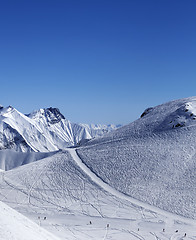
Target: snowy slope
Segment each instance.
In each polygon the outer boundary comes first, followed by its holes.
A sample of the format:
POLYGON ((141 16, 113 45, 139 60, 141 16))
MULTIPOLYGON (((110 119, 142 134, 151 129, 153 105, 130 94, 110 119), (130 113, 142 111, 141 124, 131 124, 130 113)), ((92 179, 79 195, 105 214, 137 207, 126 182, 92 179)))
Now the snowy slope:
POLYGON ((88 167, 81 166, 80 161, 76 155, 75 148, 68 151, 63 151, 37 162, 33 162, 6 172, 0 173, 0 187, 1 189, 0 200, 14 208, 54 234, 61 239, 67 239, 71 240, 75 239, 86 240, 110 239, 112 240, 141 239, 150 240, 155 238, 168 240, 175 239, 181 239, 187 233, 187 239, 195 239, 196 233, 195 222, 165 213, 163 215, 160 210, 145 208, 145 203, 141 203, 137 201, 132 202, 132 199, 110 187, 92 173, 88 167), (163 228, 167 230, 164 233, 163 228), (178 229, 178 233, 174 232, 178 229))
POLYGON ((147 110, 143 113, 140 119, 109 134, 101 138, 89 141, 86 145, 77 150, 80 157, 86 165, 104 181, 116 189, 137 199, 168 211, 187 217, 196 219, 196 176, 195 178, 196 167, 196 97, 173 101, 147 110))
POLYGON ((8 107, 6 108, 2 108, 0 114, 0 126, 1 148, 3 149, 10 148, 17 151, 34 151, 36 152, 41 151, 39 152, 54 151, 59 149, 45 136, 43 132, 35 122, 31 119, 18 111, 12 107, 8 107))
POLYGON ((39 226, 31 221, 30 220, 1 202, 0 203, 0 213, 1 211, 0 218, 0 239, 3 240, 36 240, 57 240, 60 239, 56 237, 39 226))
POLYGON ((45 153, 37 152, 18 152, 8 149, 4 150, 1 150, 0 153, 0 169, 3 170, 7 171, 20 166, 23 165, 36 161, 40 160, 49 156, 51 156, 57 153, 58 152, 43 152, 45 153))
POLYGON ((84 140, 87 140, 97 136, 101 136, 106 133, 117 128, 118 126, 111 125, 107 126, 78 124, 72 123, 63 116, 58 109, 54 108, 41 109, 30 114, 26 115, 21 113, 12 107, 10 106, 6 108, 0 107, 0 149, 10 149, 21 152, 48 152, 63 149, 68 146, 72 146, 84 140))
MULTIPOLYGON (((17 157, 13 156, 13 151, 3 150, 2 155, 10 155, 8 169, 12 169, 13 159, 17 159, 19 163, 18 167, 8 171, 0 171, 0 200, 7 204, 54 234, 61 239, 83 239, 88 240, 109 239, 113 240, 136 239, 144 240, 159 239, 171 240, 184 238, 186 232, 186 239, 196 240, 195 218, 196 201, 195 178, 196 163, 195 155, 196 151, 195 141, 196 131, 195 127, 196 97, 170 102, 147 110, 143 113, 141 118, 134 122, 102 137, 91 140, 77 148, 45 154, 39 153, 23 153, 17 157), (24 162, 29 163, 20 167, 24 162), (41 158, 41 161, 33 161, 41 158)), ((24 117, 29 118, 28 122, 41 133, 43 129, 39 126, 46 124, 51 126, 66 121, 61 115, 54 118, 48 116, 39 117, 36 121, 36 114, 24 117)), ((7 117, 6 124, 16 129, 14 119, 12 120, 6 109, 2 109, 1 120, 7 117)), ((10 239, 3 237, 9 234, 10 229, 4 233, 2 229, 2 239, 10 239)), ((5 169, 5 162, 1 161, 2 168, 5 169)), ((55 109, 53 115, 60 114, 55 109)), ((23 219, 18 221, 23 224, 23 219)), ((44 138, 48 138, 44 132, 44 138)))

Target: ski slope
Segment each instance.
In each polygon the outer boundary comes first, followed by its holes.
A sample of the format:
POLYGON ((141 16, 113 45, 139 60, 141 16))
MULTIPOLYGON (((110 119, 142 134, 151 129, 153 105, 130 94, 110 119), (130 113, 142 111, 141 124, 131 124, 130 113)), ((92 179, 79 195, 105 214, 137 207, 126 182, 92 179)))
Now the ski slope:
MULTIPOLYGON (((195 190, 196 148, 195 142, 196 130, 195 117, 196 109, 196 97, 170 102, 144 111, 141 118, 134 122, 102 137, 96 138, 80 145, 75 148, 66 149, 44 155, 35 152, 31 159, 22 155, 9 155, 9 170, 5 168, 6 161, 1 161, 1 168, 9 171, 0 171, 0 200, 25 216, 60 239, 98 240, 102 239, 121 240, 133 239, 148 240, 154 239, 165 240, 180 240, 185 239, 196 240, 195 213, 196 203, 195 198, 196 194, 195 190), (17 160, 17 168, 12 168, 13 164, 17 160)), ((50 110, 42 116, 52 124, 60 124, 62 116, 54 110, 51 117, 50 110)), ((36 121, 36 113, 29 122, 36 121)), ((37 129, 42 132, 41 128, 37 124, 37 129)), ((21 218, 18 223, 23 224, 21 218)))
POLYGON ((196 230, 194 221, 190 220, 187 221, 179 217, 164 213, 158 209, 149 207, 148 205, 135 200, 123 194, 107 185, 98 177, 93 174, 87 166, 85 167, 76 154, 75 149, 70 149, 64 151, 35 162, 7 171, 0 173, 0 185, 1 191, 0 196, 0 200, 7 204, 32 220, 61 239, 65 239, 65 237, 70 240, 76 239, 85 240, 111 239, 112 240, 141 239, 150 240, 156 238, 163 240, 170 239, 182 239, 185 233, 187 234, 186 239, 196 239, 196 230), (37 218, 40 217, 40 222, 37 218))
POLYGON ((23 215, 12 209, 5 204, 1 202, 0 203, 0 213, 1 211, 0 218, 0 239, 3 240, 55 240, 61 240, 52 234, 48 232, 44 229, 27 218, 23 216, 23 215))
POLYGON ((196 229, 196 222, 190 219, 180 216, 167 212, 156 207, 140 201, 122 193, 113 188, 104 182, 91 171, 82 161, 79 157, 76 151, 76 149, 67 149, 70 153, 72 157, 79 167, 97 184, 103 189, 109 193, 115 196, 124 200, 130 201, 133 204, 140 206, 145 209, 147 209, 150 211, 158 213, 170 219, 169 220, 169 221, 173 221, 176 220, 184 222, 188 224, 193 224, 195 227, 196 229))
POLYGON ((78 148, 77 152, 84 163, 97 175, 105 182, 117 190, 136 199, 154 206, 166 211, 189 218, 196 219, 196 180, 195 176, 196 162, 196 145, 195 141, 196 135, 196 97, 182 99, 166 103, 146 110, 139 119, 132 123, 106 135, 102 138, 90 140, 88 143, 78 148))

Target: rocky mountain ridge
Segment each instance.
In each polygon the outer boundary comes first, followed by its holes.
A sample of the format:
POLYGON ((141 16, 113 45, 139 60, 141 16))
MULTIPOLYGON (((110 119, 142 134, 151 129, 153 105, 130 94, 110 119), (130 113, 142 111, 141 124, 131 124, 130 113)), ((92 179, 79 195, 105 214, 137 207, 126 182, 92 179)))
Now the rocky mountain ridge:
POLYGON ((38 110, 26 115, 21 113, 11 106, 5 108, 1 106, 0 111, 0 150, 11 149, 15 151, 22 152, 45 152, 56 151, 60 149, 63 149, 69 146, 73 146, 83 141, 91 139, 95 137, 102 136, 106 133, 116 129, 120 126, 110 125, 95 125, 81 124, 73 123, 66 119, 57 108, 51 108, 53 107, 38 110))

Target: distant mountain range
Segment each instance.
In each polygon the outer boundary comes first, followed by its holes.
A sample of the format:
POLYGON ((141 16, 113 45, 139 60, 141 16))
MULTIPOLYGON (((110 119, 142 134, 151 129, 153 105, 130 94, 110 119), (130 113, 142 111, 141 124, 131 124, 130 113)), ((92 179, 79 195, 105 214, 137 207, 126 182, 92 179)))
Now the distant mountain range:
POLYGON ((79 124, 73 123, 68 120, 60 113, 59 109, 50 107, 51 108, 42 109, 33 112, 27 115, 21 113, 11 106, 5 108, 1 106, 0 109, 0 150, 7 149, 11 149, 15 151, 22 152, 48 152, 55 151, 84 142, 95 137, 99 137, 113 130, 117 129, 121 125, 97 125, 79 124))

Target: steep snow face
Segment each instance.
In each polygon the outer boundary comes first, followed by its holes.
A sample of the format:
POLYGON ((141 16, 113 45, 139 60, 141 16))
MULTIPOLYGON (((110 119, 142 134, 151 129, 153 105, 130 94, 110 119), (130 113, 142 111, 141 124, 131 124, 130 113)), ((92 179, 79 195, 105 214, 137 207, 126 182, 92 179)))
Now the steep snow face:
POLYGON ((105 133, 117 128, 117 126, 90 126, 83 124, 78 124, 72 123, 63 116, 57 108, 53 108, 41 109, 30 114, 26 115, 21 113, 12 107, 10 106, 6 108, 0 107, 0 149, 11 149, 16 151, 27 152, 48 152, 66 148, 68 146, 72 146, 84 140, 88 140, 94 137, 99 136, 103 136, 105 133))
POLYGON ((106 133, 116 129, 121 126, 119 124, 118 126, 112 125, 98 125, 90 124, 92 125, 84 124, 80 124, 72 123, 63 116, 57 108, 49 108, 45 109, 41 109, 32 113, 28 115, 28 117, 36 121, 37 126, 44 132, 44 135, 60 149, 63 149, 68 146, 72 146, 84 141, 87 140, 91 139, 95 137, 102 136, 106 133))
POLYGON ((34 121, 18 111, 12 107, 7 107, 9 108, 2 109, 0 117, 0 125, 2 144, 2 149, 11 148, 15 150, 29 151, 33 151, 37 152, 40 151, 42 152, 59 150, 58 149, 51 141, 49 141, 43 133, 42 129, 40 129, 38 125, 34 121), (6 139, 6 141, 3 140, 6 139))
POLYGON ((33 119, 35 119, 39 121, 39 120, 42 121, 52 124, 58 123, 59 122, 63 119, 65 119, 65 118, 60 112, 58 108, 53 108, 52 107, 45 109, 41 109, 37 111, 35 111, 27 115, 29 117, 33 119))
MULTIPOLYGON (((48 108, 46 109, 41 109, 32 113, 32 114, 27 115, 30 119, 34 121, 36 125, 43 133, 50 142, 59 149, 64 149, 65 147, 75 145, 74 137, 72 129, 72 125, 70 121, 65 119, 65 117, 60 113, 58 109, 54 108, 48 108)), ((79 131, 78 134, 79 136, 79 131)))
POLYGON ((106 135, 102 138, 91 140, 78 150, 79 155, 82 160, 89 168, 106 182, 118 190, 135 198, 168 211, 192 218, 196 219, 196 215, 195 211, 196 207, 196 180, 195 176, 196 168, 196 122, 195 118, 196 108, 196 97, 192 97, 171 102, 149 109, 136 121, 132 123, 106 135))

